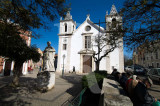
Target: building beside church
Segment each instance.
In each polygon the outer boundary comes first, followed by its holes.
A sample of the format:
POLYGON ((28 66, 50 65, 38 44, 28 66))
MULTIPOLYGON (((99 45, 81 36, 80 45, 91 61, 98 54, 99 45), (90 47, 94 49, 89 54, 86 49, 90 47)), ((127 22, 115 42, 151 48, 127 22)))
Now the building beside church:
MULTIPOLYGON (((8 76, 13 75, 14 65, 15 64, 14 61, 10 61, 9 58, 0 56, 0 76, 8 76)), ((31 44, 31 36, 32 32, 28 31, 24 32, 20 31, 21 32, 23 33, 19 35, 23 38, 21 39, 24 39, 26 42, 27 46, 30 46, 31 44)), ((22 68, 21 66, 22 74, 25 75, 28 73, 28 66, 29 68, 32 62, 32 60, 27 60, 29 61, 24 62, 22 68)))
POLYGON ((133 55, 133 64, 141 65, 142 66, 148 68, 160 68, 160 49, 159 51, 160 46, 159 46, 160 44, 158 43, 155 45, 149 45, 152 47, 144 47, 144 46, 143 44, 135 49, 134 48, 133 55), (153 49, 156 48, 155 50, 153 49))
MULTIPOLYGON (((97 47, 93 45, 96 43, 94 41, 95 37, 99 34, 106 34, 104 33, 108 30, 107 28, 112 25, 113 22, 117 21, 122 22, 122 17, 118 13, 115 6, 113 4, 110 13, 106 12, 105 21, 106 19, 106 29, 95 24, 90 20, 90 16, 88 15, 85 21, 77 28, 76 27, 76 22, 72 19, 72 15, 68 11, 64 19, 60 18, 60 27, 58 36, 59 36, 58 58, 58 60, 57 72, 62 72, 62 71, 64 67, 64 72, 72 72, 74 68, 74 70, 78 73, 88 73, 94 71, 96 68, 95 61, 94 63, 94 58, 92 57, 93 53, 97 52, 97 47)), ((122 42, 118 45, 122 45, 118 48, 117 48, 112 52, 102 59, 100 63, 100 70, 105 70, 109 72, 107 73, 111 73, 115 67, 119 72, 124 72, 124 64, 123 45, 123 38, 121 38, 122 42)), ((110 46, 106 46, 103 50, 106 50, 110 46)))

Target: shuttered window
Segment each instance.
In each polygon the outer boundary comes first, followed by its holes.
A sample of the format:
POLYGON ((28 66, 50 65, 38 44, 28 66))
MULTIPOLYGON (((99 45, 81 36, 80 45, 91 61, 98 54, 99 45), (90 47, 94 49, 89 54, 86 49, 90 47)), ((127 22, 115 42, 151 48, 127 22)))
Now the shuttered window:
POLYGON ((85 36, 85 48, 91 48, 91 36, 85 36))

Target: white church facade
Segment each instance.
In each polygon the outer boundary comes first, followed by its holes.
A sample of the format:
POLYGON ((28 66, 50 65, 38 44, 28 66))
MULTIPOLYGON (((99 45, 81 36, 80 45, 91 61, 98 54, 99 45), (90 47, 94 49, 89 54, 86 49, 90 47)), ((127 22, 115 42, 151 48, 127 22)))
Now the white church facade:
MULTIPOLYGON (((61 18, 60 23, 60 28, 58 36, 59 36, 58 58, 58 60, 57 72, 62 72, 63 68, 64 70, 64 72, 73 72, 73 66, 77 74, 78 73, 88 73, 93 71, 96 69, 96 65, 94 61, 93 54, 93 53, 97 52, 97 48, 98 47, 94 46, 94 40, 97 35, 98 37, 98 34, 105 34, 106 30, 107 30, 93 23, 90 19, 89 14, 87 17, 85 21, 77 28, 76 27, 76 22, 73 20, 71 15, 70 12, 67 12, 66 16, 63 21, 61 18)), ((121 42, 120 47, 115 49, 114 51, 110 53, 106 56, 100 61, 100 70, 105 70, 109 73, 111 73, 115 67, 119 72, 123 72, 124 70, 124 65, 123 46, 123 42, 121 42)), ((105 17, 106 21, 106 28, 107 28, 108 24, 108 23, 112 23, 113 20, 121 21, 122 23, 122 17, 119 15, 118 14, 116 9, 114 5, 113 4, 109 15, 108 16, 108 12, 105 17)), ((104 50, 108 48, 106 47, 105 47, 104 50)))

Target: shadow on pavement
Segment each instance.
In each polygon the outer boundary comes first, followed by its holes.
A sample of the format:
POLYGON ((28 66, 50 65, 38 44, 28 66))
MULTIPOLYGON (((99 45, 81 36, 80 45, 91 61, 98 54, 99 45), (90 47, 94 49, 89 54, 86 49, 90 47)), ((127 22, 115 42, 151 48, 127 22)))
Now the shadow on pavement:
POLYGON ((62 77, 62 78, 66 80, 70 83, 74 85, 70 88, 66 90, 66 92, 73 96, 75 96, 82 90, 82 86, 81 81, 82 76, 80 75, 72 74, 74 75, 70 75, 62 77))
MULTIPOLYGON (((71 101, 81 92, 82 88, 81 79, 82 79, 82 75, 78 75, 70 73, 71 74, 68 74, 63 77, 60 77, 65 80, 69 83, 73 84, 74 85, 65 91, 71 95, 73 96, 70 98, 69 97, 69 101, 71 101)), ((65 101, 63 105, 64 106, 68 104, 68 101, 65 101)))
POLYGON ((13 77, 4 77, 0 79, 1 84, 4 84, 4 86, 0 88, 0 105, 3 106, 13 106, 13 105, 15 106, 20 105, 20 106, 22 105, 31 104, 27 99, 27 101, 21 98, 23 96, 28 97, 32 95, 30 94, 34 94, 36 90, 35 89, 35 80, 34 78, 26 77, 21 77, 19 81, 20 81, 20 85, 19 87, 15 87, 11 86, 11 84, 13 77))

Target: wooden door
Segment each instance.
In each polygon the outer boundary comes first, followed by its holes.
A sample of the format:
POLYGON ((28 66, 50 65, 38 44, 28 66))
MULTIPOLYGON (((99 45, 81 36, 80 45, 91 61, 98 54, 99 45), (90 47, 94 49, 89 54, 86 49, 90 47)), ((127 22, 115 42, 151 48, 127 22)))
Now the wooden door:
POLYGON ((84 55, 83 58, 83 73, 87 73, 92 72, 92 56, 88 55, 84 55))

